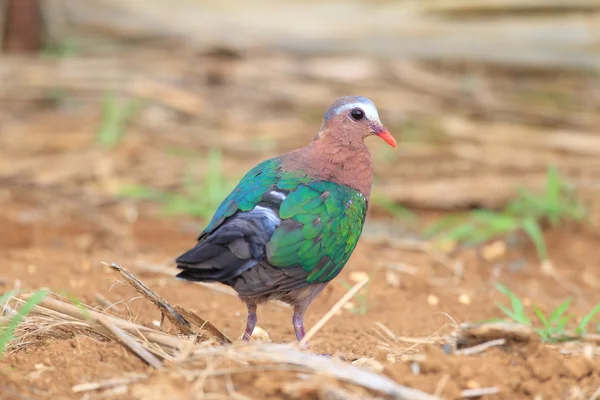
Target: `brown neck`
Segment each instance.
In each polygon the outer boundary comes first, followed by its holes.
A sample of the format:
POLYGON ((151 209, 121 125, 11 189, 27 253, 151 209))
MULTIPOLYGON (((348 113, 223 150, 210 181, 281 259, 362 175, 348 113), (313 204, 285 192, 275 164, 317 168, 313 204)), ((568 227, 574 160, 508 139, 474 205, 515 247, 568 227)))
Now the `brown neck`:
POLYGON ((340 140, 333 136, 319 134, 316 139, 306 146, 287 154, 282 165, 283 169, 289 171, 302 171, 313 178, 325 180, 348 186, 361 192, 368 200, 371 192, 372 176, 372 164, 370 152, 362 140, 355 144, 340 140))

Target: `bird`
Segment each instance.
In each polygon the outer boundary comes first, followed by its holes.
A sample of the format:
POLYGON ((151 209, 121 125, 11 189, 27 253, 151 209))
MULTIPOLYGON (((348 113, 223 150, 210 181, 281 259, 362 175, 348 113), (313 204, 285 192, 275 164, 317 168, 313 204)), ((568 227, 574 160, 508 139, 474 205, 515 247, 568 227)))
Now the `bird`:
POLYGON ((279 300, 293 306, 292 323, 297 340, 301 341, 305 335, 304 316, 309 305, 340 272, 354 251, 363 229, 370 197, 373 176, 372 159, 364 140, 371 136, 378 136, 395 149, 397 145, 395 139, 382 124, 376 107, 372 101, 363 96, 345 96, 336 99, 324 115, 320 129, 312 141, 303 147, 259 163, 246 174, 220 205, 192 248, 175 259, 177 266, 181 271, 175 277, 186 281, 220 282, 234 289, 247 308, 247 321, 241 340, 249 341, 257 323, 257 306, 272 300, 279 300))

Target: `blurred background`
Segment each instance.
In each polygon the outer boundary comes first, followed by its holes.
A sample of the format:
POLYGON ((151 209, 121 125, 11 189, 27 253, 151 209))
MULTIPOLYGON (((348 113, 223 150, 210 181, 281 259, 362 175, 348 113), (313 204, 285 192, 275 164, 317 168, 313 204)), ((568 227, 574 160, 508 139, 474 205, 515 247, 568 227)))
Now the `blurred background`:
MULTIPOLYGON (((399 143, 395 151, 380 140, 369 140, 376 176, 364 239, 342 280, 352 281, 351 271, 374 274, 373 288, 430 312, 440 309, 460 319, 481 320, 496 312, 489 282, 510 278, 513 290, 551 309, 569 295, 583 311, 600 301, 600 256, 596 248, 600 235, 600 2, 591 0, 371 0, 280 1, 192 0, 2 0, 0 6, 0 250, 8 268, 0 272, 0 282, 8 290, 17 278, 23 287, 67 287, 92 303, 102 272, 95 272, 99 260, 121 260, 131 267, 142 263, 152 278, 151 265, 172 265, 172 259, 192 244, 196 234, 240 177, 259 161, 302 146, 313 138, 330 103, 340 95, 363 95, 375 101, 383 122, 399 143), (415 256, 410 252, 425 248, 428 254, 415 256)), ((386 297, 371 291, 355 302, 350 314, 371 314, 400 333, 424 335, 440 322, 407 327, 402 317, 385 312, 386 297)), ((193 304, 235 336, 242 322, 223 318, 213 303, 193 304)), ((264 322, 277 339, 289 336, 288 327, 264 322)), ((186 303, 182 292, 172 292, 172 301, 186 303)), ((171 277, 162 277, 159 285, 172 285, 171 277)), ((231 301, 230 310, 243 310, 243 306, 231 301)), ((348 289, 335 283, 336 295, 348 289)), ((348 343, 358 348, 359 334, 348 343)))
POLYGON ((106 199, 133 185, 172 191, 181 184, 183 174, 202 177, 209 151, 218 152, 224 175, 236 179, 257 161, 299 147, 312 138, 328 105, 339 95, 364 95, 374 100, 385 123, 401 144, 396 152, 372 141, 377 179, 375 191, 392 202, 418 208, 447 209, 502 206, 520 187, 542 188, 549 164, 554 164, 581 191, 592 195, 600 190, 599 84, 598 77, 600 35, 598 7, 595 1, 471 0, 282 2, 196 1, 138 1, 94 0, 75 2, 56 0, 4 0, 0 9, 2 52, 0 75, 2 180, 63 190, 72 185, 78 195, 106 199))
MULTIPOLYGON (((326 109, 338 95, 364 95, 374 100, 385 124, 400 143, 396 152, 377 139, 370 142, 376 175, 368 234, 398 238, 443 235, 443 250, 455 250, 459 244, 480 244, 525 230, 541 260, 549 259, 542 232, 547 226, 573 220, 597 227, 600 184, 600 80, 600 6, 593 1, 527 0, 330 1, 314 2, 261 0, 256 2, 178 0, 173 2, 98 0, 5 0, 0 3, 0 181, 7 222, 34 224, 41 214, 22 209, 24 200, 43 205, 45 214, 75 213, 90 223, 96 231, 83 230, 81 242, 90 246, 106 239, 115 251, 137 251, 132 234, 141 215, 196 233, 243 174, 257 162, 304 145, 314 137, 326 109), (483 208, 491 211, 484 215, 463 212, 483 208), (478 226, 468 228, 464 218, 478 226)), ((14 233, 4 240, 20 244, 20 234, 14 233)), ((161 231, 152 224, 142 232, 161 231)))

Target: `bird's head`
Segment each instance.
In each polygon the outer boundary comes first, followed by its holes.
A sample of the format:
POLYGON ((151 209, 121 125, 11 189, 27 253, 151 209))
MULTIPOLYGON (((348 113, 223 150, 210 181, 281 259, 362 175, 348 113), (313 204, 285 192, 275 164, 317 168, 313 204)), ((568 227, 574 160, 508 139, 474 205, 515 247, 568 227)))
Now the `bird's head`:
POLYGON ((382 124, 379 117, 378 112, 373 102, 367 98, 360 96, 347 96, 338 98, 330 107, 325 114, 319 134, 316 138, 323 138, 328 135, 333 136, 342 141, 350 145, 355 144, 362 144, 365 138, 372 135, 377 135, 391 146, 396 148, 396 142, 394 138, 382 124))

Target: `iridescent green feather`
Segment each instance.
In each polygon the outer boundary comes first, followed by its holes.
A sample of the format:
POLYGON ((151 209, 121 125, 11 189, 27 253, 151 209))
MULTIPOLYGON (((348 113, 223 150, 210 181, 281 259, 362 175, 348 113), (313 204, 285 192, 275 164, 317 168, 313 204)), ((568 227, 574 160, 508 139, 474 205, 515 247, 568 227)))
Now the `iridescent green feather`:
POLYGON ((281 205, 280 212, 281 219, 286 219, 274 233, 267 246, 268 262, 280 268, 300 266, 307 272, 307 282, 326 282, 337 276, 349 258, 357 243, 363 227, 367 206, 365 197, 354 189, 328 181, 316 181, 300 185, 298 189, 290 193, 281 205))
POLYGON ((238 211, 250 211, 259 203, 264 195, 272 190, 277 189, 290 191, 280 207, 279 212, 282 223, 275 231, 267 247, 267 261, 275 267, 284 268, 300 266, 307 272, 307 282, 326 282, 334 278, 341 271, 354 249, 361 233, 366 214, 367 204, 365 197, 359 192, 349 187, 326 181, 313 181, 299 171, 295 173, 281 171, 281 158, 273 158, 259 164, 246 174, 234 190, 221 204, 202 235, 212 232, 226 219, 238 211))
POLYGON ((212 219, 205 229, 203 233, 210 233, 216 228, 228 217, 239 211, 251 211, 261 199, 263 195, 271 189, 280 178, 279 173, 281 162, 280 158, 276 157, 265 161, 259 164, 249 171, 240 181, 234 190, 225 198, 216 211, 212 219))

